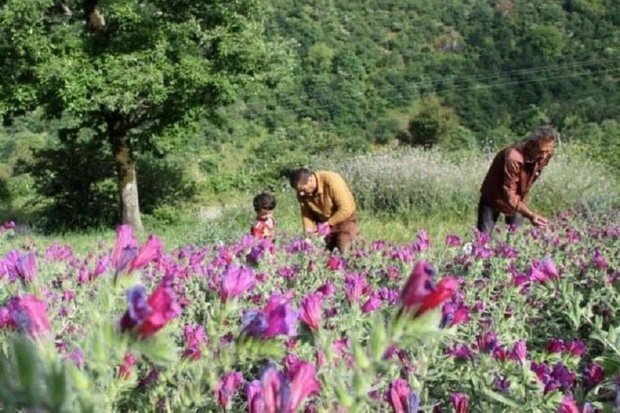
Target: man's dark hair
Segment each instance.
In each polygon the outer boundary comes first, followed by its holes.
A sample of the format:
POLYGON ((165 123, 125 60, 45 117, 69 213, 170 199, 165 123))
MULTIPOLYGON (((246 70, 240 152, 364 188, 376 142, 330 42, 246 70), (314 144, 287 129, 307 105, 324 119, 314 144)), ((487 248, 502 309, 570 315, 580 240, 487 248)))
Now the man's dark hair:
POLYGON ((276 205, 276 200, 275 196, 271 194, 266 192, 262 192, 254 197, 253 204, 255 212, 258 212, 262 210, 268 210, 270 211, 275 209, 276 205))
POLYGON ((305 167, 301 167, 292 171, 289 177, 289 182, 291 186, 295 189, 301 184, 305 184, 310 178, 314 174, 311 170, 305 167))

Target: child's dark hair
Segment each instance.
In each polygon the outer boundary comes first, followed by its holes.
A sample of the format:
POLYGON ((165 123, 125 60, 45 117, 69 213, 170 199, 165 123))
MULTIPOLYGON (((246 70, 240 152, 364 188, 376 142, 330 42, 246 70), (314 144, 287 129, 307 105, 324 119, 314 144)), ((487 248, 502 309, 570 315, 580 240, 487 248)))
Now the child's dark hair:
POLYGON ((258 212, 262 210, 268 210, 270 211, 275 209, 276 205, 276 200, 275 196, 267 192, 263 192, 257 195, 256 195, 253 201, 253 204, 255 212, 258 212))

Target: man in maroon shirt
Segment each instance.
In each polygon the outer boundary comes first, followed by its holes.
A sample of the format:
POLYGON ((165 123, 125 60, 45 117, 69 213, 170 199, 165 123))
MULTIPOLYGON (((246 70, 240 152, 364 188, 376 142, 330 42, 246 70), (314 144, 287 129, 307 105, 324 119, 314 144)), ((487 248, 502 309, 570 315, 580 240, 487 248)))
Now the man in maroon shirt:
POLYGON ((550 127, 542 126, 529 133, 526 140, 505 148, 495 156, 482 184, 478 212, 477 229, 481 232, 491 235, 500 213, 504 214, 506 223, 515 227, 521 225, 525 217, 535 226, 539 228, 546 228, 548 222, 545 218, 529 209, 527 205, 527 197, 531 188, 552 156, 555 144, 559 137, 558 131, 550 127))

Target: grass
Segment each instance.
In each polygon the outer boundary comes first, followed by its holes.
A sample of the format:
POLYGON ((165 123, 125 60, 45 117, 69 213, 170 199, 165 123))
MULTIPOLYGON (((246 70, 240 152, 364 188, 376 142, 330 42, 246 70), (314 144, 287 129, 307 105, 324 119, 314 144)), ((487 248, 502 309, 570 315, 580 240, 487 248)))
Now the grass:
MULTIPOLYGON (((425 230, 433 242, 442 243, 448 233, 470 238, 475 224, 479 185, 492 157, 479 153, 450 153, 409 149, 378 153, 372 156, 361 156, 335 161, 322 159, 315 162, 314 168, 326 167, 341 172, 352 188, 360 208, 360 226, 361 238, 372 240, 379 239, 401 243, 412 241, 420 230, 425 230)), ((532 191, 530 204, 533 208, 549 216, 567 209, 586 206, 589 210, 619 208, 620 186, 619 179, 591 160, 578 147, 562 146, 557 153, 550 165, 532 191)), ((212 205, 186 205, 177 207, 174 215, 181 218, 174 221, 161 221, 144 216, 145 232, 138 237, 142 243, 151 232, 160 237, 167 249, 189 244, 205 245, 237 239, 248 232, 254 216, 252 208, 252 192, 231 192, 212 199, 212 205), (209 206, 221 212, 217 218, 207 219, 200 210, 209 206)), ((34 234, 19 236, 8 245, 0 245, 0 253, 4 254, 10 248, 35 241, 42 249, 54 242, 71 245, 75 252, 92 250, 102 240, 113 244, 115 236, 113 229, 80 233, 73 233, 44 237, 34 234)), ((284 182, 276 194, 278 205, 275 213, 278 230, 284 233, 301 235, 300 212, 293 192, 284 182)))

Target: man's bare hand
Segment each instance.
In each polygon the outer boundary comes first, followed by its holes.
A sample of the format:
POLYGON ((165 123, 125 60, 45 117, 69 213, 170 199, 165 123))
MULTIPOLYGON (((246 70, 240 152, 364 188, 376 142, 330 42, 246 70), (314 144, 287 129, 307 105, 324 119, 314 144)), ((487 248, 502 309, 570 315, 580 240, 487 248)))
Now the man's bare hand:
POLYGON ((548 222, 545 218, 539 215, 534 214, 530 219, 531 222, 535 227, 543 229, 547 228, 548 222))

